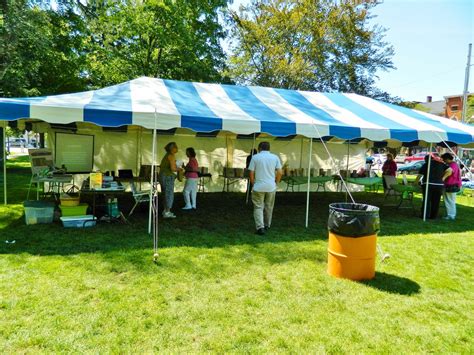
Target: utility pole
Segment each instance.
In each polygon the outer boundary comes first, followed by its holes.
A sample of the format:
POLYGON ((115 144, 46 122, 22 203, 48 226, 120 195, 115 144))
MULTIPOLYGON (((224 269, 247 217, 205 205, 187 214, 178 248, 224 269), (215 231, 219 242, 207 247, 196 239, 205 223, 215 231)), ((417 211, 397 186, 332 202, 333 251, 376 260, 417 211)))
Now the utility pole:
POLYGON ((472 44, 471 42, 468 46, 468 53, 467 64, 466 68, 465 79, 463 95, 463 103, 461 121, 463 123, 467 122, 466 121, 467 107, 468 95, 469 77, 470 73, 471 59, 472 44))

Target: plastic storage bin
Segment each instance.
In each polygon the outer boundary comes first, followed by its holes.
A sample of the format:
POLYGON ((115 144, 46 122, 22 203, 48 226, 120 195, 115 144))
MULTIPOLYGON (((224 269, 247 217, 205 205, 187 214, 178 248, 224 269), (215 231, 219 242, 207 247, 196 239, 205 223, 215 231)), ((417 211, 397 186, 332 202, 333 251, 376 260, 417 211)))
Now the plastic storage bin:
POLYGON ((96 225, 97 218, 92 215, 86 215, 84 216, 78 216, 60 217, 64 227, 69 228, 79 228, 92 227, 96 225))
POLYGON ((25 219, 26 224, 28 225, 44 223, 53 223, 54 209, 55 205, 54 202, 44 201, 24 201, 25 219))
POLYGON ((80 196, 77 194, 72 195, 65 194, 61 194, 60 197, 60 202, 61 206, 67 206, 71 207, 74 206, 78 206, 80 202, 80 196))
POLYGON ((82 216, 87 214, 88 205, 87 203, 83 203, 76 206, 62 206, 64 205, 59 206, 60 210, 61 210, 61 214, 63 217, 72 216, 82 216))

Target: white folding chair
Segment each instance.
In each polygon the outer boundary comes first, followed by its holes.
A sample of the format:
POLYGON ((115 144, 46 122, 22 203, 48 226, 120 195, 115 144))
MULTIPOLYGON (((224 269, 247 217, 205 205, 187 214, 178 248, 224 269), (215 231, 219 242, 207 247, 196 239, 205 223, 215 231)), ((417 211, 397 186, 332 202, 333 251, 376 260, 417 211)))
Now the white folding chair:
MULTIPOLYGON (((388 206, 385 203, 388 197, 392 196, 397 198, 400 194, 392 188, 392 185, 394 185, 398 184, 397 180, 395 176, 385 175, 383 175, 384 185, 384 206, 388 206)), ((392 205, 395 206, 397 205, 392 205)))
POLYGON ((140 203, 146 202, 150 202, 150 191, 138 191, 136 188, 134 181, 132 180, 130 183, 132 193, 135 203, 128 216, 131 216, 136 208, 140 203))

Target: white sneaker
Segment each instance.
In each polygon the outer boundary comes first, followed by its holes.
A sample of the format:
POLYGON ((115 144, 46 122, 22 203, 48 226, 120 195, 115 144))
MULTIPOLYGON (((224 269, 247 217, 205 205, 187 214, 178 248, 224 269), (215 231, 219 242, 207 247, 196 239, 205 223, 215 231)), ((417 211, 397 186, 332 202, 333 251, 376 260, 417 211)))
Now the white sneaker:
POLYGON ((163 213, 163 217, 166 219, 171 219, 176 218, 176 214, 175 216, 172 212, 165 212, 167 213, 163 213))
POLYGON ((181 209, 183 210, 190 210, 193 208, 190 206, 186 206, 181 209))

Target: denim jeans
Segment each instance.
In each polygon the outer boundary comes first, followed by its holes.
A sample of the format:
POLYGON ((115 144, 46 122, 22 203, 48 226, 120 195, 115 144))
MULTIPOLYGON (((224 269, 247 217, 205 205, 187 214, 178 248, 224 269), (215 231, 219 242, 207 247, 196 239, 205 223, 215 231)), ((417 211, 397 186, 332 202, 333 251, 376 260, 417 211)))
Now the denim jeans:
POLYGON ((176 177, 176 176, 172 175, 174 176, 160 176, 160 181, 162 192, 164 196, 164 201, 165 209, 171 209, 173 205, 174 199, 174 184, 176 177))

